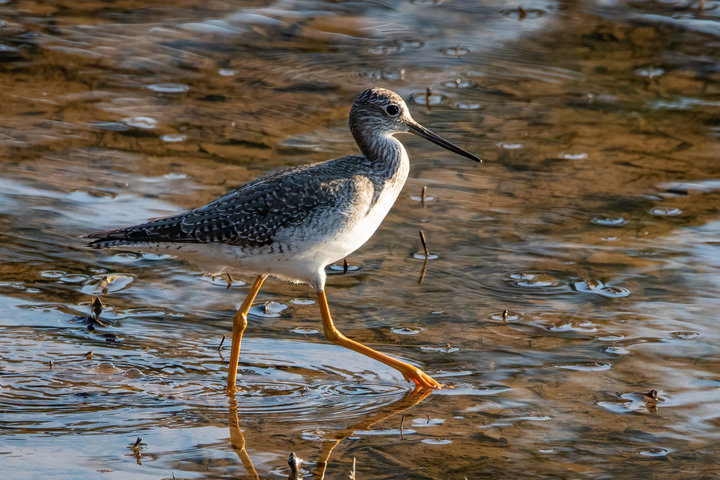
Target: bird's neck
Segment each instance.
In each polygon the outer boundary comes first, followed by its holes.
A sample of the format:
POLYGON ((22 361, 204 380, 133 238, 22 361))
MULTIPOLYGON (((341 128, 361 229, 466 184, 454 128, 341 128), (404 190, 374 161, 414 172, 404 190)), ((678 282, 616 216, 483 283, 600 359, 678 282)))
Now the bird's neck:
POLYGON ((398 174, 406 178, 409 168, 409 163, 407 154, 401 142, 389 134, 373 135, 364 136, 353 131, 356 142, 364 155, 374 166, 385 171, 388 177, 394 177, 398 174))

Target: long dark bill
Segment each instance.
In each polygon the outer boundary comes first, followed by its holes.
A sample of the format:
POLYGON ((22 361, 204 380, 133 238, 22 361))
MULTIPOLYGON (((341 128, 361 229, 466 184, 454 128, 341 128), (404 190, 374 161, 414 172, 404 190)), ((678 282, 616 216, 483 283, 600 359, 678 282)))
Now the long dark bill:
POLYGON ((471 153, 451 143, 419 124, 414 122, 408 122, 407 125, 411 132, 436 144, 450 151, 468 158, 482 163, 482 159, 471 153))

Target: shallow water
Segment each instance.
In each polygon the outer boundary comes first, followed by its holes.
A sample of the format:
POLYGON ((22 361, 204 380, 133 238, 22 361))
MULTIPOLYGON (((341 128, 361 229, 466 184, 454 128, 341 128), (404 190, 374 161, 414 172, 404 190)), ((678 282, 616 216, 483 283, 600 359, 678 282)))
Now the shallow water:
POLYGON ((0 414, 0 463, 11 478, 287 478, 290 451, 304 459, 302 478, 348 478, 355 459, 358 479, 597 478, 716 478, 720 451, 720 337, 716 326, 720 280, 720 161, 718 109, 720 102, 720 3, 687 1, 505 2, 222 2, 0 2, 0 414), (328 296, 338 327, 351 337, 418 365, 454 389, 412 393, 398 372, 325 341, 310 288, 270 280, 260 294, 244 339, 237 396, 230 401, 223 391, 230 342, 217 349, 253 275, 238 276, 231 287, 172 257, 85 249, 79 235, 173 213, 204 203, 266 171, 356 152, 345 119, 355 94, 374 83, 401 93, 419 122, 486 159, 480 166, 416 138, 402 137, 412 160, 411 176, 400 199, 373 239, 329 275, 328 296), (88 323, 91 299, 98 295, 104 304, 99 324, 88 323), (424 268, 419 229, 424 230, 433 257, 424 268))

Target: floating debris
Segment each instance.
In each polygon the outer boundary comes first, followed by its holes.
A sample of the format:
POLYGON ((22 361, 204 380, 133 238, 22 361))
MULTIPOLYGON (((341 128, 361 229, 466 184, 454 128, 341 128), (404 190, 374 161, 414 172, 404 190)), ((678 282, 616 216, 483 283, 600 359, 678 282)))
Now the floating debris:
POLYGON ((224 343, 226 337, 224 336, 226 335, 222 335, 221 341, 220 342, 217 348, 217 351, 220 352, 224 343))
POLYGON ((288 463, 290 469, 290 473, 287 480, 298 480, 302 478, 301 467, 303 460, 299 457, 292 451, 289 456, 288 463))
POLYGON ((429 258, 429 252, 425 238, 424 233, 421 229, 419 232, 419 234, 424 253, 426 259, 429 258))

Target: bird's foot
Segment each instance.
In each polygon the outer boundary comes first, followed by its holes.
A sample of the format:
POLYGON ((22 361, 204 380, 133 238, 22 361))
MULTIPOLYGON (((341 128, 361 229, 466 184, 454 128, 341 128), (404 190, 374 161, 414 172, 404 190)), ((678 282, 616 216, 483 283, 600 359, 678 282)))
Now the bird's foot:
POLYGON ((421 370, 411 366, 408 370, 400 370, 406 381, 413 382, 418 387, 437 389, 448 388, 453 388, 438 382, 421 370))

